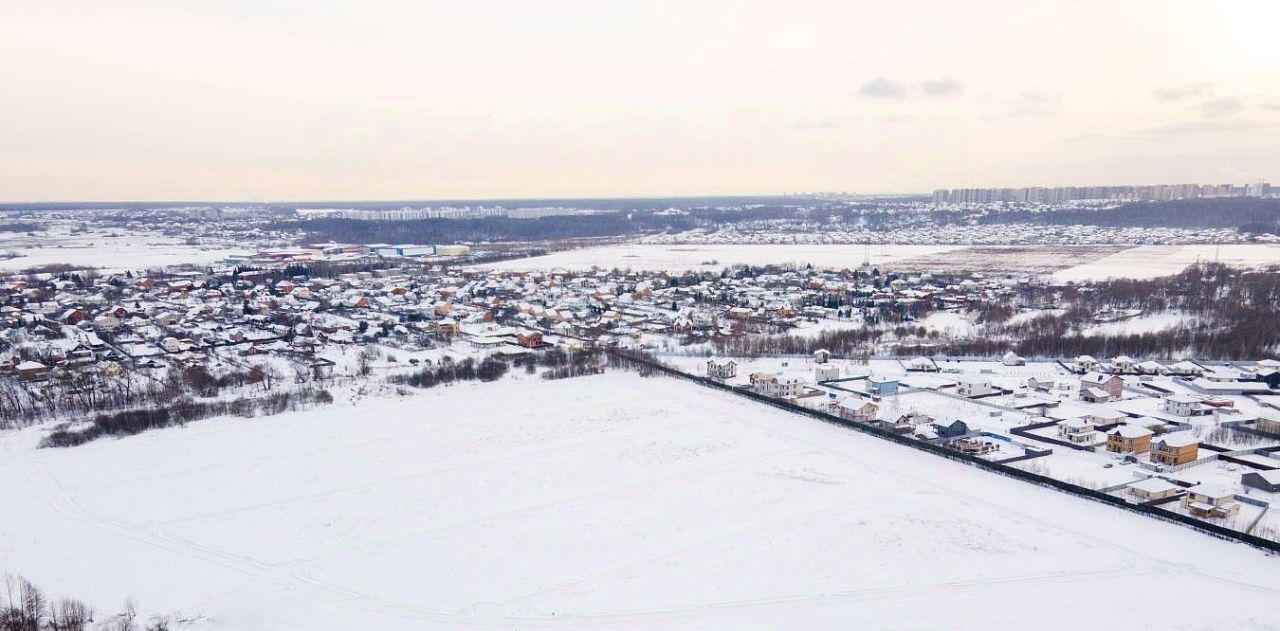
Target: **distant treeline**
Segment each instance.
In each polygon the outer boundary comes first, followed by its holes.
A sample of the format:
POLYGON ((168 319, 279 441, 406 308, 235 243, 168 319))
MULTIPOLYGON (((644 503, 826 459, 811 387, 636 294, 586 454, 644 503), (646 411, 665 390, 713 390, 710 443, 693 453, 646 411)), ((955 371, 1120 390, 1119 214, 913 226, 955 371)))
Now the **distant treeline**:
POLYGON ((1233 229, 1253 233, 1280 233, 1280 199, 1254 198, 1219 198, 1133 203, 1102 210, 1073 209, 1044 212, 1020 211, 988 214, 980 218, 980 222, 991 224, 1014 223, 1028 223, 1044 225, 1091 225, 1105 227, 1160 227, 1202 229, 1233 229))
POLYGON ((899 346, 897 350, 905 354, 942 352, 959 355, 998 355, 1010 349, 1026 357, 1070 357, 1086 354, 1098 357, 1110 357, 1123 354, 1135 357, 1196 357, 1212 359, 1246 360, 1274 356, 1280 349, 1280 272, 1246 272, 1215 264, 1194 266, 1175 276, 1148 280, 1118 280, 1097 284, 1092 291, 1069 290, 1057 296, 1052 288, 1031 287, 1021 290, 1019 300, 1029 305, 1057 301, 1065 309, 1059 314, 1050 313, 1012 325, 996 325, 990 333, 978 339, 945 341, 941 346, 922 347, 899 346), (1141 309, 1148 314, 1169 310, 1187 315, 1187 321, 1162 331, 1106 335, 1083 335, 1081 330, 1092 324, 1094 314, 1103 309, 1141 309))
POLYGON ((167 631, 176 626, 187 626, 191 620, 172 620, 166 616, 155 616, 145 623, 138 621, 137 607, 132 599, 126 600, 122 612, 95 621, 95 614, 92 608, 82 601, 70 598, 51 599, 37 585, 20 576, 6 574, 0 590, 0 631, 88 631, 91 627, 101 631, 167 631))
POLYGON ((329 391, 309 389, 282 391, 258 397, 245 397, 207 401, 182 399, 168 405, 96 415, 86 427, 57 429, 41 440, 39 447, 74 447, 106 436, 121 437, 137 434, 149 430, 181 425, 191 421, 226 415, 243 417, 266 416, 332 403, 333 399, 329 391))
POLYGON ((460 361, 422 368, 412 373, 387 377, 390 383, 426 389, 457 382, 477 380, 485 382, 494 381, 504 376, 512 366, 524 367, 527 374, 535 374, 539 365, 549 369, 542 373, 542 378, 551 380, 569 378, 603 372, 602 353, 594 349, 568 353, 558 347, 541 352, 518 354, 509 360, 501 355, 492 355, 479 362, 469 358, 460 361))
POLYGON ((681 231, 693 228, 696 222, 686 216, 672 216, 644 213, 631 216, 619 212, 601 215, 544 217, 535 219, 491 218, 475 219, 429 219, 402 221, 372 221, 336 218, 322 218, 305 221, 275 222, 270 228, 274 230, 305 231, 308 241, 325 241, 367 243, 431 243, 533 241, 632 235, 666 230, 681 231))
POLYGON ((9 222, 7 223, 0 223, 0 232, 34 232, 42 229, 42 225, 32 222, 9 222))
POLYGON ((370 201, 346 200, 292 203, 278 202, 274 206, 308 209, 348 208, 366 210, 396 210, 406 207, 416 208, 427 207, 460 207, 513 208, 546 207, 624 211, 648 211, 675 208, 689 209, 696 208, 734 207, 739 208, 796 203, 800 203, 801 199, 779 196, 714 196, 708 197, 589 198, 454 200, 414 200, 370 201))

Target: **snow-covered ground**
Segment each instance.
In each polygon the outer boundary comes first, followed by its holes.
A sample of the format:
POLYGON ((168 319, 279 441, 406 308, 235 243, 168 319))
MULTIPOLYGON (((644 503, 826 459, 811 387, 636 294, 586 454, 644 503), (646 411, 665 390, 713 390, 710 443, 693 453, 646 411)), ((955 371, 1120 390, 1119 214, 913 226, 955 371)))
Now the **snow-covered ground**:
POLYGON ((1081 281, 1117 277, 1143 279, 1175 274, 1198 261, 1218 260, 1224 263, 1243 266, 1280 265, 1280 244, 1169 245, 1136 246, 1110 255, 1098 255, 1090 262, 1074 265, 1073 245, 1020 246, 1015 254, 1000 246, 908 245, 798 245, 683 245, 623 244, 563 251, 540 257, 492 263, 489 267, 508 270, 588 269, 594 266, 628 268, 640 270, 711 270, 737 264, 810 264, 824 268, 856 268, 862 264, 869 251, 872 265, 892 267, 900 263, 912 269, 944 271, 984 270, 1011 267, 1010 258, 1021 259, 1030 256, 1027 251, 1043 247, 1044 252, 1032 267, 1052 271, 1054 280, 1081 281))
POLYGON ((147 612, 204 616, 195 629, 413 629, 470 626, 624 628, 1081 628, 1277 628, 1280 567, 1260 551, 1002 477, 677 380, 613 374, 554 382, 517 380, 447 387, 404 398, 377 398, 269 418, 213 420, 65 450, 35 450, 36 431, 0 434, 0 484, 6 499, 0 534, 2 569, 24 574, 54 593, 82 596, 107 613, 132 594, 147 612))
POLYGON ((966 338, 971 337, 977 332, 977 325, 961 313, 950 311, 939 311, 930 314, 918 322, 918 326, 951 338, 966 338))
POLYGON ((1177 327, 1186 323, 1188 319, 1185 314, 1175 311, 1169 311, 1138 316, 1118 321, 1095 324, 1082 330, 1081 334, 1085 336, 1110 336, 1135 335, 1155 333, 1177 327))
POLYGON ((114 235, 106 233, 96 233, 89 236, 45 235, 35 238, 18 235, 8 235, 0 239, 0 252, 15 252, 21 256, 0 259, 0 270, 18 270, 53 264, 70 264, 84 268, 100 268, 105 271, 144 270, 149 268, 187 264, 209 264, 224 258, 234 251, 229 249, 203 248, 185 244, 178 239, 153 235, 141 237, 122 231, 114 235))
POLYGON ((1280 264, 1280 244, 1200 244, 1196 245, 1155 245, 1135 247, 1112 255, 1100 258, 1094 262, 1065 269, 1053 274, 1054 279, 1062 281, 1083 281, 1115 278, 1146 279, 1175 274, 1198 262, 1218 261, 1225 264, 1250 267, 1280 264))
POLYGON ((869 258, 872 265, 884 265, 910 258, 958 249, 958 246, 938 245, 874 245, 869 247, 861 245, 669 245, 623 244, 562 251, 545 256, 492 263, 489 267, 514 270, 587 269, 594 266, 628 268, 640 270, 710 270, 738 264, 755 265, 780 264, 812 265, 828 268, 856 268, 869 258))

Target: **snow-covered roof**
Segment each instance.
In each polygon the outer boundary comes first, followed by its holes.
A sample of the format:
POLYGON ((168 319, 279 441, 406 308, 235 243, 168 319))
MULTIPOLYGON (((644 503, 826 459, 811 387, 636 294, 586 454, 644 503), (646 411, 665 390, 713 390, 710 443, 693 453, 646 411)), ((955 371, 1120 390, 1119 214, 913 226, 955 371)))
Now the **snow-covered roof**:
POLYGON ((1198 439, 1190 432, 1176 432, 1164 436, 1157 442, 1172 447, 1183 447, 1191 445, 1198 444, 1198 439))
POLYGON ((1155 477, 1151 477, 1143 480, 1132 483, 1128 487, 1143 491, 1150 494, 1161 493, 1178 488, 1178 486, 1166 480, 1155 477))
POLYGON ((1152 431, 1143 427, 1125 424, 1112 429, 1108 433, 1112 435, 1116 435, 1128 439, 1134 439, 1153 435, 1152 431))
POLYGON ((1189 488, 1188 492, 1195 494, 1204 496, 1215 499, 1220 498, 1234 496, 1234 491, 1228 487, 1220 484, 1202 483, 1189 488))

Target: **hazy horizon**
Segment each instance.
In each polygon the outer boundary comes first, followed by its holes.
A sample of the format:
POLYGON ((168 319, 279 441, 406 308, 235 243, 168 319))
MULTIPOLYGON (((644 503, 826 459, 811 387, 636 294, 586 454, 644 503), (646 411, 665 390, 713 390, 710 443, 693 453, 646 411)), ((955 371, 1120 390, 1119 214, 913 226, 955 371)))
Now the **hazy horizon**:
POLYGON ((1248 182, 1280 178, 1280 45, 1280 4, 1259 0, 1213 3, 1144 0, 1117 4, 1086 0, 1030 3, 1000 0, 969 7, 942 2, 801 2, 599 3, 575 1, 464 6, 457 3, 241 2, 189 5, 137 2, 0 3, 0 80, 12 88, 0 111, 0 200, 9 203, 190 201, 299 202, 774 196, 813 191, 926 193, 935 188, 1248 182))

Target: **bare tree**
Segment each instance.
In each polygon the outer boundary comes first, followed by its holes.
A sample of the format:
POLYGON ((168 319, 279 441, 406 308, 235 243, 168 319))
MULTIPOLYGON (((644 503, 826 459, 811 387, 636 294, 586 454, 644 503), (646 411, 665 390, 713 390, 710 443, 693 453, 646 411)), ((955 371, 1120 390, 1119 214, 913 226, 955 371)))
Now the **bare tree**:
POLYGON ((62 598, 50 607, 50 617, 49 631, 84 631, 93 619, 93 610, 84 603, 75 599, 62 598))
POLYGON ((25 578, 5 574, 5 600, 0 605, 0 629, 7 631, 39 631, 46 621, 48 602, 39 588, 25 578))
POLYGON ((103 626, 104 631, 137 631, 138 628, 136 620, 137 616, 136 603, 132 598, 126 599, 123 611, 109 619, 103 626))

